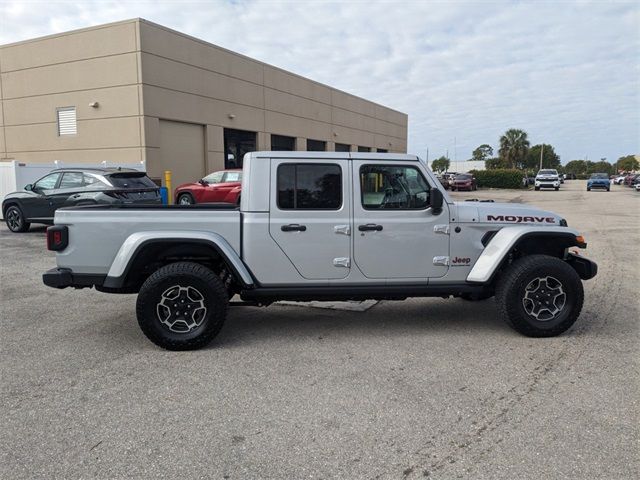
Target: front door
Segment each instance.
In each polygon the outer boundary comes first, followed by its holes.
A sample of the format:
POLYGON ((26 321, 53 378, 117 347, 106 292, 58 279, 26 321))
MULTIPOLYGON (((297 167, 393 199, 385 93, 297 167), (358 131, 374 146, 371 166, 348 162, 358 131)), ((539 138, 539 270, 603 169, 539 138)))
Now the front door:
POLYGON ((449 238, 445 228, 443 233, 436 233, 435 225, 448 225, 448 209, 446 203, 440 215, 434 215, 429 203, 431 186, 421 171, 417 163, 408 165, 364 160, 353 160, 354 257, 355 263, 365 276, 372 279, 424 279, 444 276, 448 272, 449 238))
POLYGON ((34 195, 24 199, 23 204, 25 207, 24 215, 28 218, 48 219, 53 217, 55 209, 53 195, 62 173, 56 172, 45 176, 33 184, 32 191, 34 195))
POLYGON ((271 159, 271 186, 269 231, 272 238, 288 258, 302 277, 309 280, 341 279, 347 276, 351 268, 350 215, 351 204, 349 190, 351 176, 348 161, 338 159, 329 163, 313 163, 313 161, 292 159, 271 159))

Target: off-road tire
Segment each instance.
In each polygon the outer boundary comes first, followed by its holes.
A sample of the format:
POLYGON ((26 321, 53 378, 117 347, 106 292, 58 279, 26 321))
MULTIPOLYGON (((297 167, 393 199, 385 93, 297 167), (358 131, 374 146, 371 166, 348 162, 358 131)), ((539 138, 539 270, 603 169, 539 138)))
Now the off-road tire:
POLYGON ((188 200, 188 203, 185 204, 192 205, 196 203, 196 202, 193 196, 189 193, 183 193, 178 196, 176 200, 176 204, 184 204, 180 202, 183 198, 188 200))
POLYGON ((7 226, 9 230, 15 233, 22 233, 27 231, 30 227, 30 223, 26 221, 24 215, 21 210, 17 205, 12 205, 7 208, 4 214, 5 221, 7 226))
POLYGON ((223 283, 214 272, 202 265, 191 262, 180 262, 167 265, 154 272, 144 283, 141 288, 137 299, 136 312, 139 325, 144 334, 155 344, 168 350, 193 350, 206 346, 220 332, 225 320, 229 303, 228 294, 223 283), (202 296, 206 312, 200 324, 190 331, 186 332, 174 332, 168 326, 161 322, 158 312, 158 306, 163 300, 163 294, 174 286, 191 287, 197 290, 202 296))
POLYGON ((495 296, 499 314, 508 325, 525 336, 534 337, 550 337, 559 335, 569 329, 575 322, 580 314, 583 305, 584 293, 581 279, 573 268, 566 262, 558 258, 545 255, 530 255, 514 261, 501 275, 498 280, 495 296), (549 276, 559 281, 566 296, 565 304, 554 319, 542 321, 527 313, 523 305, 526 288, 534 279, 549 276))

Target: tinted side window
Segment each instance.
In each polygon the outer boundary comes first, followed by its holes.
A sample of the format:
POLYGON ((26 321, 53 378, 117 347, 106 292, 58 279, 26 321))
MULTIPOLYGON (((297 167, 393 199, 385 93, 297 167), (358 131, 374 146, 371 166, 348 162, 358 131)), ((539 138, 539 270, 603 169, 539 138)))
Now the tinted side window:
POLYGON ((40 190, 49 190, 54 188, 58 180, 60 173, 55 173, 46 176, 41 179, 35 184, 34 188, 40 190))
POLYGON ((83 186, 83 174, 79 172, 65 172, 63 176, 59 186, 60 189, 69 188, 78 188, 83 186))
POLYGON ((283 164, 278 167, 277 176, 278 193, 277 204, 280 209, 333 210, 339 209, 342 204, 342 182, 340 166, 327 164, 283 164))
POLYGON ((382 165, 365 165, 360 168, 361 201, 364 209, 425 209, 429 204, 429 197, 430 187, 421 173, 416 167, 408 166, 382 165))

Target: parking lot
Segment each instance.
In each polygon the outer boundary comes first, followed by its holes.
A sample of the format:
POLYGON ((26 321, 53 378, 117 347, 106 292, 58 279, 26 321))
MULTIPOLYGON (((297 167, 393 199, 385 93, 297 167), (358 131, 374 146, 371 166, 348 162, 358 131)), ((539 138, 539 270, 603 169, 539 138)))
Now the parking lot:
POLYGON ((639 249, 640 194, 619 185, 608 191, 586 191, 585 181, 567 181, 560 191, 478 191, 452 194, 456 199, 483 198, 528 203, 563 214, 570 226, 582 232, 588 243, 586 254, 599 264, 599 276, 585 283, 585 306, 576 326, 559 338, 527 339, 500 322, 493 301, 467 302, 457 299, 413 299, 402 302, 382 301, 363 313, 291 306, 233 308, 220 335, 207 350, 177 353, 158 349, 142 335, 135 320, 135 295, 114 296, 90 290, 53 290, 42 285, 41 273, 54 266, 54 254, 45 250, 44 227, 33 227, 28 234, 11 234, 4 225, 0 226, 2 423, 0 477, 5 478, 285 478, 492 478, 584 478, 627 479, 640 477, 639 249))

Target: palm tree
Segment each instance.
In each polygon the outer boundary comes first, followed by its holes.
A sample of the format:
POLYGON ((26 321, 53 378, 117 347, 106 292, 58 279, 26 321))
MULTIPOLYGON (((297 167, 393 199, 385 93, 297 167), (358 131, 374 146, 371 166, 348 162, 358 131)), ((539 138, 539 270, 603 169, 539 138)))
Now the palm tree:
POLYGON ((509 129, 501 136, 500 141, 499 156, 512 168, 522 168, 530 143, 527 138, 527 134, 525 131, 518 129, 509 129))

